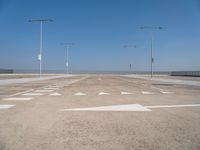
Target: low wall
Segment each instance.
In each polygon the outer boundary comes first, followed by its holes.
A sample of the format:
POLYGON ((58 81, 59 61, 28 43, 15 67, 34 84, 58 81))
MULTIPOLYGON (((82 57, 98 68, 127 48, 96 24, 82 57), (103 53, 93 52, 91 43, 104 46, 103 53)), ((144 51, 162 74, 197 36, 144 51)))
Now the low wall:
POLYGON ((0 69, 0 74, 6 74, 6 73, 10 74, 14 72, 12 69, 0 69))
POLYGON ((200 77, 200 71, 173 71, 173 73, 172 71, 170 75, 173 76, 187 76, 200 77))

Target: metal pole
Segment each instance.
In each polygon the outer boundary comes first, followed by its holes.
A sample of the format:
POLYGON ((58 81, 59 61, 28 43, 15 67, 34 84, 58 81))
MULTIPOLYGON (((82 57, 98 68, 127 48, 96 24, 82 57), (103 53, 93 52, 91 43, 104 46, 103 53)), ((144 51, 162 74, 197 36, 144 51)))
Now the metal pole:
POLYGON ((153 34, 151 37, 151 79, 153 76, 153 60, 154 62, 153 57, 153 34))
POLYGON ((43 24, 42 23, 44 22, 40 21, 40 55, 39 53, 40 57, 40 60, 39 58, 40 64, 40 78, 42 75, 42 26, 43 24))
POLYGON ((69 72, 69 67, 68 69, 69 65, 69 64, 68 60, 69 62, 68 57, 68 52, 69 46, 67 44, 67 48, 66 55, 67 53, 66 59, 67 59, 66 63, 67 71, 67 75, 69 72))

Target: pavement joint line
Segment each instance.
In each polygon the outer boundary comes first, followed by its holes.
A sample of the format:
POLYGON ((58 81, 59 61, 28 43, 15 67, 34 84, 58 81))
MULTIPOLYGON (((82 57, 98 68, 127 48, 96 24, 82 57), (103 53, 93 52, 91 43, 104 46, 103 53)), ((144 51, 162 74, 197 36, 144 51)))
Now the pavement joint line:
POLYGON ((11 97, 9 98, 5 98, 2 100, 9 101, 28 101, 33 99, 33 97, 11 97))
POLYGON ((14 107, 16 105, 1 105, 0 103, 0 109, 6 109, 14 107))
POLYGON ((57 88, 53 87, 49 87, 45 88, 42 89, 46 90, 58 90, 60 88, 55 87, 57 88))

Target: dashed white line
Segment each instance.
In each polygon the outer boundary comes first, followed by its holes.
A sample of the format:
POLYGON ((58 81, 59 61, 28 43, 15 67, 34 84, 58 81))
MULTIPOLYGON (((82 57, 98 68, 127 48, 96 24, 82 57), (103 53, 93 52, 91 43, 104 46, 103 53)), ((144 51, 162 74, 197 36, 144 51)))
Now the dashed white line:
POLYGON ((122 90, 121 95, 128 95, 133 94, 128 92, 123 92, 122 90))
POLYGON ((53 93, 48 95, 52 96, 60 96, 62 94, 58 93, 53 93))
POLYGON ((35 89, 31 89, 21 92, 16 93, 11 95, 8 95, 11 97, 19 95, 33 91, 35 89))
POLYGON ((109 93, 101 92, 97 95, 111 95, 109 93))
POLYGON ((51 92, 54 90, 35 90, 35 92, 41 93, 39 92, 43 93, 44 91, 44 93, 48 92, 46 93, 51 92))
POLYGON ((6 109, 14 107, 16 105, 0 105, 0 109, 6 109))
POLYGON ((28 101, 34 99, 31 97, 9 97, 11 98, 6 98, 2 100, 11 101, 28 101))
POLYGON ((83 96, 87 94, 80 92, 73 94, 76 96, 83 96))
POLYGON ((144 91, 142 91, 142 94, 148 95, 153 94, 152 92, 144 91))
POLYGON ((26 96, 40 96, 45 94, 43 93, 26 93, 22 95, 26 96))
POLYGON ((173 94, 173 92, 159 91, 163 94, 173 94))

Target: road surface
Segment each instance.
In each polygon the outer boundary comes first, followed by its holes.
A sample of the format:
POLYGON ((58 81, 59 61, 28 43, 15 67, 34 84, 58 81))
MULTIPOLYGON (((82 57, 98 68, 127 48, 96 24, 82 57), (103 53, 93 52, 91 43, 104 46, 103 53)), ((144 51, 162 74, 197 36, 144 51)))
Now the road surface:
POLYGON ((5 85, 0 85, 0 150, 67 150, 136 150, 200 150, 200 86, 174 84, 151 80, 112 75, 82 75, 76 76, 22 83, 5 85))

